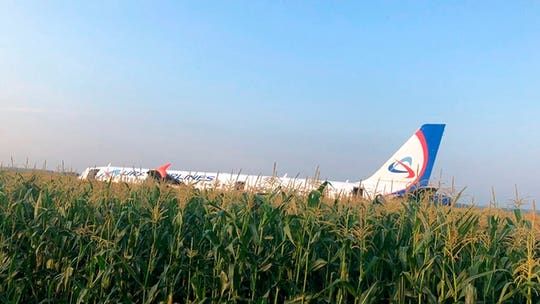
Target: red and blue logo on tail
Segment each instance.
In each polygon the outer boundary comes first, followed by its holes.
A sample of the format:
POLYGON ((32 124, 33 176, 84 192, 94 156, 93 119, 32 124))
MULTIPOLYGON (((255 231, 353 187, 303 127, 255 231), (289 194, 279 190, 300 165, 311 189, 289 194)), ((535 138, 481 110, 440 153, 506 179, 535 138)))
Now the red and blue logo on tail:
POLYGON ((387 195, 402 195, 419 187, 423 187, 428 186, 430 177, 445 127, 445 124, 425 124, 418 130, 370 177, 361 182, 366 192, 372 195, 380 194, 387 195))
POLYGON ((420 164, 418 164, 418 172, 416 172, 410 167, 413 162, 413 160, 411 156, 404 157, 403 159, 399 160, 389 166, 388 170, 393 173, 403 173, 408 174, 407 178, 412 178, 416 177, 406 188, 395 192, 395 194, 400 195, 418 188, 428 186, 430 178, 445 127, 445 124, 425 124, 414 134, 420 143, 423 156, 420 164))

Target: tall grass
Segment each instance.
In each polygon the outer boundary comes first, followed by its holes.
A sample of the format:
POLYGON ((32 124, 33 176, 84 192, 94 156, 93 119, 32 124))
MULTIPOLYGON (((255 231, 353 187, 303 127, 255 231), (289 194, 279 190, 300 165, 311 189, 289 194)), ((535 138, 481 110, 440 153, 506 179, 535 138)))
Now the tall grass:
POLYGON ((373 205, 367 201, 352 200, 332 201, 324 198, 324 187, 305 197, 279 189, 265 194, 236 191, 201 191, 189 188, 173 188, 151 184, 139 185, 81 182, 71 177, 18 174, 0 172, 0 303, 58 302, 81 303, 95 302, 150 303, 429 303, 537 303, 540 299, 538 223, 533 215, 516 210, 513 214, 493 209, 483 210, 432 206, 424 202, 392 201, 385 205, 373 205))

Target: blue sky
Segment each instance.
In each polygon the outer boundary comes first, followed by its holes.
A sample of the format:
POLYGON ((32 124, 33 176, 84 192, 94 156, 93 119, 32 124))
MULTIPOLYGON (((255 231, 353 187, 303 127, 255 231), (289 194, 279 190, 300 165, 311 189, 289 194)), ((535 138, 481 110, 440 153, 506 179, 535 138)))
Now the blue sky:
POLYGON ((494 2, 451 1, 446 3, 426 1, 334 2, 222 1, 166 2, 80 1, 23 2, 9 1, 0 3, 0 126, 0 161, 43 165, 54 168, 62 162, 80 172, 86 166, 107 164, 152 167, 171 161, 176 169, 218 170, 270 174, 275 161, 280 173, 311 175, 319 165, 323 176, 339 180, 354 180, 369 176, 424 122, 448 124, 433 175, 447 185, 454 179, 457 187, 467 187, 466 198, 487 204, 492 186, 502 206, 514 196, 514 185, 528 201, 540 198, 538 183, 540 136, 540 3, 532 1, 494 2))

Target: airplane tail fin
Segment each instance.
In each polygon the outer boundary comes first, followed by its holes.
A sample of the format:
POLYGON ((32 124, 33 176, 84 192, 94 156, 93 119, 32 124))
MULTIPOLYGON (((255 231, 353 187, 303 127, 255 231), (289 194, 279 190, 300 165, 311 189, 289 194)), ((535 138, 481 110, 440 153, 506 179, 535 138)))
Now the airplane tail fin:
POLYGON ((430 177, 438 150, 444 130, 445 124, 424 124, 421 128, 412 135, 383 166, 379 169, 370 177, 362 182, 363 189, 373 195, 379 194, 392 195, 402 195, 419 187, 423 187, 428 185, 430 177))

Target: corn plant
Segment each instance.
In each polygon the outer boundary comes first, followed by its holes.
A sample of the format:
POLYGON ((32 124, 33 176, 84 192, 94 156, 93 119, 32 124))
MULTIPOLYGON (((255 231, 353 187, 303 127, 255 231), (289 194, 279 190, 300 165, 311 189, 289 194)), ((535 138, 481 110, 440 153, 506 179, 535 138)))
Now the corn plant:
POLYGON ((0 171, 0 302, 5 303, 89 303, 119 302, 126 303, 445 303, 537 303, 540 299, 540 251, 535 213, 527 213, 518 209, 509 212, 498 209, 458 208, 435 206, 426 201, 389 200, 385 205, 374 205, 370 202, 355 198, 330 199, 325 197, 326 184, 306 195, 279 188, 263 193, 235 190, 199 190, 184 186, 174 188, 152 183, 137 185, 80 181, 70 176, 0 171))

